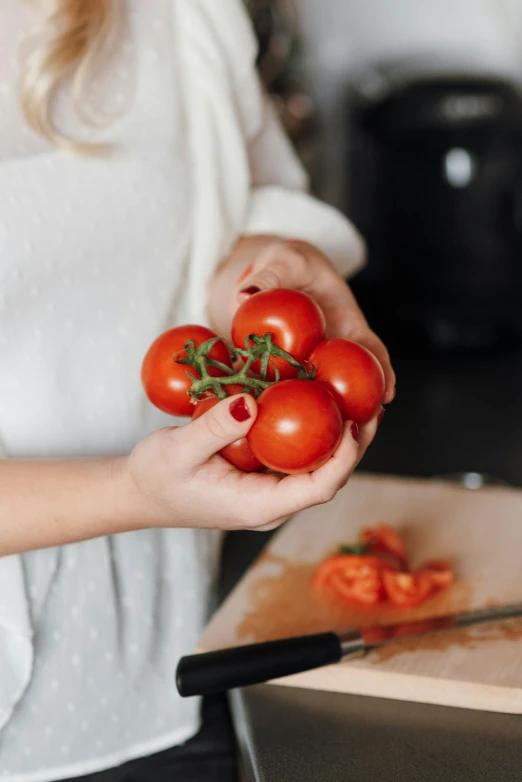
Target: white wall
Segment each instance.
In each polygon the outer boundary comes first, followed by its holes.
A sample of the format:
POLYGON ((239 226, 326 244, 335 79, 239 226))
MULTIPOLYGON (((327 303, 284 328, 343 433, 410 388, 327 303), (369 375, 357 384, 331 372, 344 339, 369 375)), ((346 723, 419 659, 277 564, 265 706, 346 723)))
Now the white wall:
POLYGON ((522 68, 522 0, 294 0, 299 8, 305 33, 312 50, 313 57, 319 67, 338 71, 347 69, 352 65, 377 59, 423 53, 434 53, 450 60, 485 60, 494 67, 512 69, 522 68))
POLYGON ((338 129, 344 105, 342 101, 346 84, 354 70, 371 63, 393 59, 437 60, 440 66, 449 70, 462 66, 469 66, 508 74, 522 81, 522 0, 294 0, 300 13, 302 30, 307 46, 306 71, 310 89, 318 105, 325 130, 327 157, 325 164, 332 172, 326 191, 321 194, 334 203, 339 203, 342 184, 338 175, 341 151, 338 129))

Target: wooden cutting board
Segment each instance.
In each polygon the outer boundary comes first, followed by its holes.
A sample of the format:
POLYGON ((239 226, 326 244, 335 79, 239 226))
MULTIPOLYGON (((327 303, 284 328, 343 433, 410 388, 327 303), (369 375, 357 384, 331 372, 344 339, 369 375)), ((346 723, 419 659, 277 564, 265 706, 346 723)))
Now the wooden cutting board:
MULTIPOLYGON (((522 491, 500 488, 472 491, 448 483, 362 475, 354 477, 329 505, 312 508, 295 516, 282 528, 209 624, 200 641, 200 651, 355 626, 368 626, 442 615, 446 613, 522 601, 522 491), (435 557, 451 560, 457 578, 453 588, 436 596, 417 609, 378 607, 370 610, 340 607, 312 589, 311 578, 318 563, 341 543, 354 541, 362 527, 384 522, 398 530, 407 544, 413 567, 435 557)), ((278 680, 276 684, 511 713, 522 713, 522 620, 516 619, 398 643, 372 652, 363 658, 278 680)))

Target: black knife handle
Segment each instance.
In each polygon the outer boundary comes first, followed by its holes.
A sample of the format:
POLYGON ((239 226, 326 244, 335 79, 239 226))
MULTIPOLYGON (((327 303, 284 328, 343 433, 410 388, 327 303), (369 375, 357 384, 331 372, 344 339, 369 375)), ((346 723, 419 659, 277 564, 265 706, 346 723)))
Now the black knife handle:
POLYGON ((256 644, 183 657, 178 664, 176 675, 177 689, 181 696, 185 697, 215 693, 264 682, 337 662, 341 659, 341 641, 335 633, 325 633, 256 644))

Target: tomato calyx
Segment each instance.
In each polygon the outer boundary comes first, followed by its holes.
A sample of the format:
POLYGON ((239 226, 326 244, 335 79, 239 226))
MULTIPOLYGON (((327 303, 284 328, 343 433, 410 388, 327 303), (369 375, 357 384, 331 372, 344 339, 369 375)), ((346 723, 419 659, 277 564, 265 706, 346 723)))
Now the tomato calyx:
POLYGON ((187 394, 195 401, 211 393, 219 399, 227 398, 226 387, 230 385, 241 385, 244 393, 250 393, 256 398, 267 388, 279 381, 279 371, 274 366, 275 380, 271 381, 266 379, 270 358, 274 356, 284 359, 299 372, 299 379, 314 380, 315 368, 307 362, 306 366, 298 363, 291 355, 273 343, 271 334, 260 335, 251 334, 246 338, 244 350, 230 346, 224 338, 218 337, 209 340, 198 346, 192 341, 187 342, 181 358, 179 353, 172 357, 175 362, 196 370, 197 377, 187 367, 187 375, 193 383, 187 394), (240 370, 236 372, 220 362, 209 357, 209 353, 218 341, 224 342, 229 350, 234 361, 241 358, 244 362, 240 370), (261 364, 260 377, 253 377, 250 371, 253 363, 260 360, 261 364), (209 366, 219 370, 224 374, 220 376, 210 375, 209 366))
POLYGON ((369 550, 369 544, 364 542, 359 542, 354 544, 348 545, 341 545, 339 548, 339 554, 346 555, 354 555, 359 556, 367 554, 369 550))
MULTIPOLYGON (((266 380, 269 365, 271 357, 278 357, 283 359, 292 367, 297 370, 299 379, 315 379, 315 367, 307 361, 301 365, 292 355, 275 344, 271 333, 267 333, 262 336, 251 334, 245 339, 245 349, 234 348, 233 350, 236 355, 245 358, 250 367, 256 360, 261 359, 261 363, 260 376, 262 380, 266 380)), ((281 378, 277 366, 273 365, 273 369, 275 377, 274 382, 278 382, 281 378)))
MULTIPOLYGON (((229 347, 224 339, 220 337, 215 337, 204 342, 198 346, 192 339, 185 343, 184 350, 177 353, 172 357, 174 362, 178 364, 190 366, 196 369, 201 377, 208 374, 208 366, 221 370, 225 375, 229 375, 233 374, 233 370, 221 362, 211 358, 209 354, 218 342, 223 342, 229 350, 229 347)), ((187 374, 192 380, 196 380, 192 374, 187 369, 187 374)))

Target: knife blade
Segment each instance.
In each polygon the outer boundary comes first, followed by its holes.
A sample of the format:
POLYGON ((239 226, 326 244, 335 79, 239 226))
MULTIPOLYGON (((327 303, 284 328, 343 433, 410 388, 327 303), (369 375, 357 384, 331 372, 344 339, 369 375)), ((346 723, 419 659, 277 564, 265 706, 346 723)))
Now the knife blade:
POLYGON ((522 603, 518 603, 379 627, 360 629, 350 629, 341 633, 330 632, 253 644, 186 656, 179 661, 176 672, 176 684, 179 694, 183 697, 206 695, 257 684, 339 662, 340 660, 362 655, 374 648, 425 635, 451 631, 460 628, 518 617, 522 617, 522 603))

